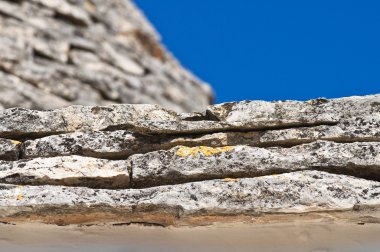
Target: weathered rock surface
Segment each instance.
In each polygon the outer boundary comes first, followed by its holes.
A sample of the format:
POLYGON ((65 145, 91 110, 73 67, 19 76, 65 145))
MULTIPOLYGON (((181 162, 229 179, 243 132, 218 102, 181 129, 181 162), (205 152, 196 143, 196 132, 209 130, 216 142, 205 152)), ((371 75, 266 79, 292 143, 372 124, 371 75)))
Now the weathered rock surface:
POLYGON ((318 140, 326 140, 338 142, 380 142, 380 116, 367 116, 354 118, 335 125, 325 125, 310 127, 291 128, 280 130, 254 131, 244 132, 221 132, 212 134, 179 136, 146 136, 122 130, 112 131, 101 131, 79 132, 49 136, 38 139, 26 141, 23 146, 22 158, 47 157, 65 155, 79 155, 103 158, 117 159, 126 158, 131 155, 136 154, 159 150, 166 150, 179 145, 191 147, 200 146, 216 147, 236 145, 245 145, 262 147, 279 146, 292 146, 305 143, 309 143, 318 140))
POLYGON ((316 171, 305 171, 272 176, 267 176, 256 178, 246 178, 235 180, 214 180, 143 189, 139 190, 135 189, 119 190, 92 189, 80 187, 40 186, 31 186, 19 187, 11 185, 1 185, 0 214, 1 218, 26 215, 33 213, 49 215, 49 211, 53 211, 55 207, 60 207, 61 211, 76 206, 78 213, 84 214, 91 211, 95 207, 102 205, 101 211, 107 207, 116 208, 122 208, 124 213, 132 214, 156 211, 171 212, 179 218, 186 215, 231 214, 286 213, 320 211, 351 210, 358 205, 375 205, 380 203, 380 183, 352 177, 316 171))
POLYGON ((177 111, 192 111, 204 109, 212 100, 212 92, 209 86, 203 83, 182 67, 160 43, 159 35, 130 0, 52 0, 14 1, 0 0, 0 104, 4 107, 20 107, 38 109, 51 109, 75 104, 90 105, 104 105, 112 103, 139 103, 158 104, 177 111))
POLYGON ((97 188, 129 188, 129 175, 127 161, 113 161, 77 156, 70 156, 68 157, 38 158, 31 160, 9 161, 0 161, 0 182, 27 185, 51 184, 52 185, 81 186, 85 186, 97 188))
POLYGON ((202 136, 185 136, 181 137, 173 136, 150 136, 133 133, 123 130, 118 130, 114 131, 99 131, 79 132, 49 136, 33 140, 28 140, 23 143, 21 154, 23 158, 48 157, 56 156, 75 155, 89 156, 92 157, 114 159, 124 159, 134 154, 151 152, 152 151, 168 149, 179 145, 194 146, 202 145, 215 146, 220 146, 224 144, 224 140, 218 137, 219 133, 202 136))
POLYGON ((164 127, 174 123, 177 118, 177 114, 171 111, 163 109, 157 105, 136 105, 124 104, 122 105, 110 105, 102 107, 97 106, 93 107, 89 106, 72 106, 61 109, 44 111, 32 110, 17 108, 13 108, 0 111, 0 136, 20 138, 25 137, 36 137, 80 130, 109 130, 121 128, 125 128, 145 132, 150 130, 154 131, 155 128, 159 128, 161 124, 168 124, 163 126, 164 127))
POLYGON ((354 211, 361 208, 380 206, 380 94, 332 99, 321 98, 305 102, 293 101, 240 101, 208 106, 212 101, 212 89, 183 68, 160 43, 159 35, 130 0, 20 0, 14 1, 0 0, 0 184, 0 221, 49 219, 56 223, 72 215, 71 223, 83 222, 83 217, 97 212, 106 221, 121 219, 149 221, 153 213, 171 216, 175 219, 191 216, 255 215, 269 213, 307 213, 317 211, 354 211))
MULTIPOLYGON (((329 125, 331 126, 324 125, 312 127, 291 128, 287 129, 267 131, 263 132, 258 138, 257 145, 262 146, 278 146, 282 145, 286 146, 290 146, 298 144, 307 143, 317 140, 326 140, 338 142, 376 142, 380 141, 380 114, 374 113, 375 114, 354 117, 342 120, 336 125, 329 125)), ((235 143, 242 140, 246 137, 246 133, 236 133, 231 135, 230 136, 231 142, 235 143)), ((249 133, 247 133, 248 137, 249 133)))
MULTIPOLYGON (((53 220, 56 224, 63 218, 69 223, 85 222, 90 219, 107 221, 120 220, 148 222, 156 218, 168 218, 173 220, 183 217, 239 215, 325 211, 354 211, 364 206, 380 210, 380 95, 325 100, 318 99, 305 102, 287 101, 266 102, 262 101, 247 101, 210 106, 206 111, 180 114, 156 105, 137 105, 77 106, 44 111, 15 108, 0 110, 0 167, 0 220, 11 221, 20 218, 53 220)), ((78 11, 72 19, 84 26, 87 20, 78 11)), ((41 4, 55 6, 53 2, 37 1, 41 4)))
POLYGON ((273 102, 259 101, 247 101, 227 103, 217 105, 209 106, 205 113, 209 117, 217 121, 225 122, 235 127, 248 128, 284 127, 301 126, 321 124, 333 124, 343 119, 348 119, 352 117, 371 115, 380 112, 380 95, 372 95, 374 96, 350 97, 335 99, 318 99, 305 102, 291 101, 277 101, 273 102))
POLYGON ((17 160, 19 157, 21 142, 5 139, 0 138, 0 160, 17 160))
POLYGON ((204 146, 198 147, 176 147, 170 150, 153 152, 145 154, 133 155, 130 159, 133 176, 133 184, 137 187, 145 187, 166 184, 175 184, 187 182, 229 177, 235 178, 252 177, 303 170, 323 170, 337 173, 348 174, 375 180, 380 180, 380 143, 338 143, 323 141, 319 141, 309 144, 300 145, 290 148, 261 148, 245 146, 230 146, 213 148, 204 146))
POLYGON ((327 100, 321 104, 313 102, 268 102, 256 101, 210 106, 204 115, 186 114, 181 115, 169 110, 164 109, 156 105, 113 105, 92 107, 88 106, 72 106, 67 108, 48 111, 41 111, 22 109, 11 109, 0 111, 0 137, 11 137, 16 138, 29 137, 33 135, 39 137, 54 134, 72 132, 78 130, 109 130, 123 129, 144 134, 189 134, 239 130, 241 131, 275 129, 287 127, 299 127, 323 125, 349 124, 348 120, 352 120, 353 117, 359 117, 355 120, 364 120, 360 117, 373 116, 378 123, 380 115, 380 95, 371 95, 373 96, 353 97, 327 100))

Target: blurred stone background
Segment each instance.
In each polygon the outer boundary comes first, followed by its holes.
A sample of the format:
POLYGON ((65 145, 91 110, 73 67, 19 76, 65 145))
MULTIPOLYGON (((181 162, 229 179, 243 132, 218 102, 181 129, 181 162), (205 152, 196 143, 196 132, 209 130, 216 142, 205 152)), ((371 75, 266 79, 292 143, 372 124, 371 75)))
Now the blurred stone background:
POLYGON ((0 108, 19 107, 38 109, 51 109, 75 104, 88 105, 102 105, 118 103, 140 103, 159 104, 166 108, 181 112, 202 110, 214 100, 211 88, 182 67, 179 63, 160 43, 160 36, 131 0, 0 0, 0 108))

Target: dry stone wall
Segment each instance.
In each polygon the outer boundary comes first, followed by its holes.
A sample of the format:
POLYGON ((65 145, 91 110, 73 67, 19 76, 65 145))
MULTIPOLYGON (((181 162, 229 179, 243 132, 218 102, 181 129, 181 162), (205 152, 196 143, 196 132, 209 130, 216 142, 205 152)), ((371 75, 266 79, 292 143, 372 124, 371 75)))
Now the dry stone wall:
POLYGON ((191 216, 259 215, 271 213, 300 213, 342 211, 353 211, 365 207, 377 207, 380 203, 380 95, 333 99, 318 99, 305 102, 291 101, 248 101, 213 105, 201 112, 179 113, 154 105, 137 105, 77 106, 45 111, 12 108, 0 111, 0 221, 13 221, 31 218, 55 223, 64 219, 66 223, 87 222, 86 216, 96 215, 99 220, 114 221, 122 220, 152 222, 159 215, 165 215, 178 220, 191 216))

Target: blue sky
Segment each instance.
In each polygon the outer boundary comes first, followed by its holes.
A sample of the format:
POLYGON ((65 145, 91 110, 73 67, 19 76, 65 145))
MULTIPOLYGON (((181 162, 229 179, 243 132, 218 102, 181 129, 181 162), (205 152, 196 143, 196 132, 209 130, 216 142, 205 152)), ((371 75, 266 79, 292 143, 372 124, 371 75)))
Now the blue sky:
POLYGON ((162 35, 163 43, 184 65, 199 77, 213 86, 216 94, 216 102, 259 99, 268 100, 279 100, 290 99, 305 100, 318 97, 336 97, 380 93, 380 1, 376 0, 355 1, 349 0, 320 0, 316 1, 294 0, 237 0, 233 1, 219 0, 135 0, 137 4, 144 12, 162 35))

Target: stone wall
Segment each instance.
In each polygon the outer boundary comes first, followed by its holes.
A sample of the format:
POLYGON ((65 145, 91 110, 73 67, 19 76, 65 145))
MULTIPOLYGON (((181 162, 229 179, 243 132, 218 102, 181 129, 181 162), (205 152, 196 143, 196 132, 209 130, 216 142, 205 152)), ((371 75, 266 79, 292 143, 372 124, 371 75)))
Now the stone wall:
POLYGON ((150 24, 130 0, 12 0, 0 0, 0 108, 19 107, 37 109, 48 109, 64 107, 75 104, 86 105, 104 105, 118 103, 136 103, 157 104, 179 112, 203 110, 212 100, 212 92, 209 86, 184 69, 160 43, 160 37, 150 24))
MULTIPOLYGON (((31 220, 41 220, 45 222, 63 224, 99 221, 155 222, 163 224, 172 224, 189 217, 212 216, 226 216, 276 214, 350 212, 370 207, 376 208, 380 203, 380 95, 334 99, 318 99, 305 102, 291 101, 247 101, 210 106, 202 112, 180 114, 154 105, 71 106, 67 108, 45 111, 13 108, 0 111, 0 202, 0 221, 9 222, 31 220)), ((373 222, 379 220, 366 212, 362 217, 373 222)))

